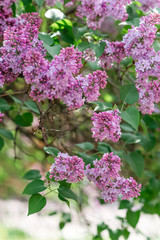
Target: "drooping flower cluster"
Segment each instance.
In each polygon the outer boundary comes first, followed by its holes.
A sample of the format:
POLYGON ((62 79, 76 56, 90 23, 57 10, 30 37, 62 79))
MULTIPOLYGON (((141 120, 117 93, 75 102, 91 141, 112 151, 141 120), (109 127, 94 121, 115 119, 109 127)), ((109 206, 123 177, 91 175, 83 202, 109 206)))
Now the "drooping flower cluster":
MULTIPOLYGON (((27 52, 33 49, 38 52, 44 52, 44 49, 40 40, 38 40, 38 29, 40 25, 41 21, 39 18, 38 13, 25 13, 27 14, 22 14, 21 17, 16 19, 16 24, 7 28, 4 33, 4 38, 3 45, 0 49, 0 70, 5 79, 5 83, 9 83, 15 80, 20 73, 22 75, 24 62, 27 52)), ((1 78, 1 82, 0 83, 2 87, 3 82, 1 78)))
POLYGON ((2 114, 0 110, 0 122, 2 122, 2 119, 4 116, 3 112, 2 114))
POLYGON ((124 20, 122 21, 126 20, 128 15, 127 16, 126 7, 127 5, 131 4, 132 0, 101 0, 97 1, 93 0, 82 0, 79 6, 78 5, 78 10, 77 15, 82 18, 85 17, 86 17, 87 22, 88 26, 94 29, 102 27, 101 26, 101 25, 105 19, 105 18, 110 16, 114 18, 115 19, 124 20))
POLYGON ((119 41, 114 42, 110 42, 106 40, 105 39, 106 44, 104 52, 100 58, 99 59, 99 66, 100 64, 103 68, 108 69, 106 68, 111 68, 113 63, 115 62, 116 63, 120 63, 122 59, 126 57, 124 46, 124 43, 122 42, 117 42, 119 41))
POLYGON ((119 113, 119 110, 111 110, 109 111, 97 113, 94 113, 93 117, 91 118, 93 126, 94 126, 91 130, 93 134, 92 137, 96 139, 97 142, 98 140, 103 141, 105 138, 114 142, 117 142, 121 136, 121 130, 120 126, 121 118, 118 113, 119 113))
POLYGON ((50 62, 44 58, 45 56, 45 50, 41 42, 38 38, 38 31, 41 21, 39 18, 37 13, 32 13, 30 14, 22 14, 20 18, 17 19, 16 25, 7 28, 4 33, 4 40, 2 48, 1 46, 0 69, 0 85, 2 88, 4 83, 11 83, 21 74, 23 74, 25 80, 30 86, 30 96, 35 100, 41 101, 41 100, 57 98, 61 100, 71 109, 79 108, 83 105, 85 101, 94 101, 98 99, 100 88, 105 88, 107 75, 104 71, 97 71, 93 72, 93 75, 89 74, 85 76, 79 73, 82 67, 82 53, 72 47, 63 48, 60 53, 50 62))
POLYGON ((140 184, 138 185, 136 181, 132 178, 131 177, 126 179, 127 178, 122 177, 119 175, 121 163, 121 159, 116 155, 115 154, 114 156, 112 152, 110 153, 105 153, 101 159, 99 160, 96 159, 93 163, 94 167, 92 168, 89 163, 86 167, 85 174, 87 177, 89 181, 93 181, 98 188, 100 189, 102 198, 103 198, 105 202, 109 202, 111 203, 116 201, 119 195, 122 199, 126 199, 128 200, 131 198, 136 197, 140 195, 140 190, 141 186, 140 184))
POLYGON ((13 15, 12 11, 11 6, 16 0, 0 0, 0 42, 3 38, 3 35, 4 31, 7 27, 8 26, 13 25, 15 21, 15 19, 11 16, 13 15))
POLYGON ((144 12, 146 12, 157 7, 160 7, 160 0, 139 0, 139 2, 143 5, 141 7, 144 12))
POLYGON ((160 24, 160 15, 155 13, 150 14, 141 18, 140 25, 139 27, 132 27, 128 32, 123 38, 124 46, 127 56, 131 56, 135 60, 135 64, 137 75, 136 87, 139 93, 139 108, 143 114, 151 114, 154 110, 154 104, 160 101, 159 95, 160 96, 159 82, 160 80, 160 53, 155 51, 152 45, 156 36, 157 29, 154 24, 160 24))
POLYGON ((61 151, 55 159, 55 163, 52 164, 50 171, 50 179, 54 178, 57 181, 61 181, 66 180, 66 182, 71 183, 76 183, 79 181, 83 180, 84 176, 84 163, 82 159, 76 156, 70 156, 66 153, 61 153, 61 151))

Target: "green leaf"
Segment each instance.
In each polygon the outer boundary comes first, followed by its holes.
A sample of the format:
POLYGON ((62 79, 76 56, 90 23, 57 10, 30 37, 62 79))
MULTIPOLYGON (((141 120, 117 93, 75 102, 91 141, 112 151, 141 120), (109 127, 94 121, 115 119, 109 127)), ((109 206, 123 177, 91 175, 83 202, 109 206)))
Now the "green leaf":
POLYGON ((0 111, 2 112, 10 110, 10 105, 8 105, 7 101, 1 98, 0 99, 0 111))
POLYGON ((132 107, 127 108, 127 110, 122 112, 121 114, 120 112, 120 115, 124 121, 125 121, 131 125, 134 129, 138 130, 139 123, 140 117, 140 115, 138 109, 136 107, 132 106, 132 107))
POLYGON ((35 181, 30 182, 25 188, 23 192, 23 194, 27 194, 31 195, 36 193, 44 191, 47 187, 44 186, 44 181, 40 180, 33 180, 35 181))
POLYGON ((155 51, 158 52, 160 49, 160 45, 159 41, 155 40, 157 41, 154 41, 153 45, 152 45, 155 51))
POLYGON ((75 145, 82 149, 86 151, 93 150, 94 149, 94 145, 92 143, 88 142, 84 142, 84 143, 77 144, 75 145))
POLYGON ((31 125, 33 121, 33 117, 32 113, 28 112, 25 113, 21 115, 17 115, 15 118, 15 123, 20 126, 23 127, 31 126, 31 125))
POLYGON ((61 201, 65 202, 68 206, 70 209, 70 202, 59 194, 58 193, 58 197, 61 201))
POLYGON ((85 164, 85 165, 90 164, 92 165, 94 160, 98 157, 95 155, 88 155, 84 153, 80 152, 78 152, 78 156, 82 158, 85 164))
POLYGON ((35 194, 31 196, 29 200, 28 212, 28 216, 35 213, 40 211, 46 204, 46 198, 43 196, 39 194, 35 194))
POLYGON ((63 12, 58 9, 54 8, 49 9, 45 14, 45 17, 54 21, 55 22, 59 20, 62 20, 65 16, 63 12))
POLYGON ((42 6, 44 2, 44 0, 34 0, 38 6, 38 7, 42 7, 42 6))
POLYGON ((143 170, 144 172, 144 159, 143 157, 139 152, 135 151, 127 155, 125 155, 125 159, 126 161, 130 166, 138 177, 141 178, 142 176, 143 170))
POLYGON ((55 157, 56 156, 58 155, 59 151, 57 148, 53 147, 45 147, 43 148, 46 153, 55 157))
POLYGON ((138 222, 140 215, 140 211, 138 211, 134 212, 129 209, 127 212, 127 213, 126 217, 129 224, 134 228, 135 228, 138 222))
POLYGON ((69 188, 63 185, 64 186, 59 185, 61 186, 58 188, 59 195, 63 198, 68 198, 73 200, 77 202, 78 204, 78 200, 76 194, 69 188))
POLYGON ((38 179, 42 177, 42 175, 40 175, 40 171, 38 170, 29 170, 28 173, 27 171, 23 177, 24 179, 33 180, 38 179))
POLYGON ((98 142, 98 145, 97 150, 102 153, 110 153, 111 152, 111 148, 109 144, 101 142, 98 142))
POLYGON ((121 100, 129 104, 133 104, 137 102, 139 98, 139 95, 137 90, 135 86, 135 84, 130 84, 128 85, 123 85, 120 89, 120 96, 121 100))
POLYGON ((0 137, 0 151, 1 151, 4 145, 4 142, 3 138, 0 137))
POLYGON ((60 52, 61 46, 58 44, 57 44, 53 46, 52 47, 44 43, 43 44, 48 53, 54 58, 56 54, 57 56, 60 52))
POLYGON ((122 60, 121 62, 124 66, 128 67, 127 66, 132 63, 133 60, 130 58, 126 58, 122 60))
POLYGON ((93 44, 92 42, 92 48, 95 52, 97 58, 98 58, 103 54, 106 44, 106 42, 102 42, 104 41, 100 42, 99 44, 93 44))
POLYGON ((78 46, 78 50, 82 52, 87 49, 90 48, 91 48, 91 46, 89 42, 81 42, 78 46))
POLYGON ((134 132, 135 131, 133 127, 132 127, 128 124, 126 123, 124 123, 120 125, 121 129, 122 130, 126 132, 134 132))
POLYGON ((141 142, 141 137, 130 133, 124 133, 121 135, 121 139, 127 144, 135 144, 141 142))
POLYGON ((96 101, 98 102, 92 102, 92 103, 97 105, 94 110, 95 111, 106 111, 111 109, 112 108, 112 104, 110 103, 100 102, 96 101))
POLYGON ((80 27, 73 27, 73 34, 76 40, 79 40, 84 34, 84 32, 85 34, 88 28, 89 27, 86 26, 82 27, 78 28, 80 27))
POLYGON ((22 101, 15 97, 11 95, 9 97, 16 103, 22 105, 24 103, 22 101))
POLYGON ((128 200, 121 200, 120 202, 119 209, 127 209, 132 207, 131 201, 130 203, 128 200))
POLYGON ((15 140, 14 139, 12 132, 6 129, 4 129, 0 128, 0 135, 1 135, 11 140, 15 140))
POLYGON ((31 100, 27 100, 29 101, 25 101, 24 103, 28 108, 29 109, 34 112, 38 114, 40 114, 39 110, 35 102, 31 100))
POLYGON ((43 41, 43 43, 44 43, 50 46, 51 45, 54 43, 53 37, 52 39, 48 34, 44 33, 39 33, 38 35, 39 39, 43 41))

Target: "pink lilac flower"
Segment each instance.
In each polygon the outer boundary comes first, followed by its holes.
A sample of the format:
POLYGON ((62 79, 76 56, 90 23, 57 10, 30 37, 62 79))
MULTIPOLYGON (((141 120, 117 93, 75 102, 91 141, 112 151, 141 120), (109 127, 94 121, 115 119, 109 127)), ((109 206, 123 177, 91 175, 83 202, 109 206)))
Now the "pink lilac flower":
POLYGON ((122 42, 117 42, 119 41, 114 42, 110 42, 106 40, 105 39, 106 44, 104 52, 100 58, 99 57, 99 62, 98 62, 103 68, 108 69, 106 68, 111 68, 114 62, 115 63, 120 63, 122 59, 126 57, 125 49, 124 47, 124 43, 122 42))
POLYGON ((55 159, 55 163, 52 164, 50 171, 50 179, 54 178, 57 181, 61 181, 66 180, 66 182, 71 183, 77 183, 77 181, 79 181, 83 180, 84 176, 84 163, 82 159, 76 156, 70 156, 66 153, 61 153, 61 151, 55 159))
POLYGON ((160 24, 160 15, 155 13, 150 14, 141 18, 139 27, 132 26, 132 29, 129 29, 127 34, 123 37, 124 46, 127 56, 132 56, 135 61, 136 72, 137 74, 136 86, 139 93, 139 110, 144 114, 151 114, 154 110, 154 104, 160 102, 159 93, 159 86, 160 70, 159 72, 160 66, 160 53, 159 51, 156 53, 152 45, 156 36, 157 29, 154 24, 160 24), (158 79, 155 81, 150 81, 153 79, 158 79))
POLYGON ((91 130, 93 134, 92 137, 96 139, 97 142, 98 140, 103 141, 105 138, 114 142, 117 142, 121 136, 121 130, 120 126, 121 118, 118 113, 119 113, 119 110, 111 110, 109 111, 97 113, 94 113, 93 117, 91 118, 93 126, 94 126, 91 130))
POLYGON ((134 60, 135 59, 144 58, 151 52, 149 51, 153 51, 153 47, 151 47, 156 37, 156 33, 157 29, 155 26, 155 24, 159 24, 160 20, 160 15, 155 13, 151 13, 151 14, 141 18, 139 27, 136 27, 132 26, 132 29, 129 29, 127 34, 123 37, 124 49, 125 47, 126 55, 128 56, 132 56, 134 60))
POLYGON ((0 110, 0 122, 2 122, 2 119, 4 116, 3 112, 2 114, 0 110))
POLYGON ((101 159, 93 161, 93 168, 89 163, 86 167, 85 174, 87 176, 88 180, 94 182, 94 183, 98 188, 101 192, 101 195, 105 202, 109 202, 111 203, 117 200, 117 199, 120 195, 122 199, 128 199, 139 196, 140 194, 140 190, 141 186, 140 184, 138 185, 136 181, 132 178, 125 179, 124 177, 119 175, 119 173, 121 169, 121 160, 117 155, 113 155, 113 152, 109 153, 105 153, 101 159))
POLYGON ((102 27, 101 26, 101 25, 105 19, 105 18, 110 16, 114 18, 114 19, 118 19, 123 21, 127 19, 128 16, 126 10, 126 6, 130 4, 131 4, 132 0, 114 0, 116 1, 110 0, 101 0, 97 1, 91 0, 82 0, 81 2, 80 0, 80 5, 78 7, 77 16, 82 17, 80 18, 86 17, 86 19, 88 26, 94 29, 102 27))
POLYGON ((139 0, 139 2, 143 5, 141 6, 142 10, 146 12, 157 7, 160 7, 160 0, 139 0))
POLYGON ((87 61, 95 62, 97 59, 96 55, 95 54, 94 50, 93 50, 90 48, 89 48, 83 51, 83 58, 87 61))
POLYGON ((139 105, 140 103, 139 110, 144 114, 153 114, 151 113, 155 110, 154 105, 156 103, 160 102, 160 80, 149 81, 148 79, 139 79, 136 84, 137 89, 139 93, 139 105))
POLYGON ((97 70, 98 71, 93 72, 93 76, 90 74, 84 76, 79 73, 82 67, 82 53, 72 47, 68 47, 61 50, 60 54, 53 59, 50 65, 50 68, 48 74, 49 82, 54 88, 55 93, 54 94, 54 98, 60 99, 71 109, 79 108, 83 105, 85 101, 96 101, 100 94, 99 92, 100 88, 104 88, 108 82, 106 82, 107 76, 105 72, 97 70))
POLYGON ((3 35, 4 31, 8 26, 12 26, 13 25, 15 20, 14 19, 12 16, 13 15, 12 12, 11 5, 17 0, 0 0, 0 42, 3 38, 3 35))
POLYGON ((45 59, 41 53, 33 49, 32 49, 28 51, 27 52, 24 61, 23 69, 23 73, 25 80, 27 84, 30 84, 31 88, 30 92, 30 96, 35 100, 37 99, 39 101, 47 99, 52 99, 54 95, 53 85, 52 87, 51 85, 48 78, 47 73, 49 70, 49 61, 45 59))
POLYGON ((41 21, 39 18, 38 13, 25 13, 27 14, 22 14, 21 17, 16 19, 16 24, 7 28, 4 33, 4 38, 3 45, 0 49, 0 70, 5 79, 6 83, 9 83, 15 80, 17 76, 23 72, 23 68, 24 60, 26 56, 26 53, 32 49, 33 49, 38 52, 40 52, 44 55, 45 51, 40 40, 38 40, 38 29, 41 23, 41 21))

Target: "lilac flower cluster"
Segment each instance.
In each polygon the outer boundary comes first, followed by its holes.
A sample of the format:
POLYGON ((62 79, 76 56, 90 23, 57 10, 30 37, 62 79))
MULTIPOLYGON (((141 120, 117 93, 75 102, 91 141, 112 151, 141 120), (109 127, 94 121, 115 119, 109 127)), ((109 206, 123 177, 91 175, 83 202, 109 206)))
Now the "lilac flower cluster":
POLYGON ((85 17, 87 21, 88 26, 94 29, 102 27, 101 26, 101 25, 105 19, 105 18, 110 16, 114 18, 115 19, 124 20, 122 21, 126 20, 128 15, 127 16, 126 7, 127 5, 131 4, 132 0, 101 0, 97 1, 91 0, 82 0, 78 8, 77 16, 81 17, 81 18, 85 17))
POLYGON ((120 63, 122 59, 126 57, 126 55, 124 47, 124 43, 122 42, 117 42, 119 41, 114 42, 110 42, 106 40, 105 39, 106 44, 104 52, 100 58, 99 59, 99 66, 100 64, 103 68, 108 69, 106 68, 111 68, 114 62, 116 63, 120 63))
POLYGON ((107 76, 105 72, 100 70, 93 72, 93 75, 89 74, 85 76, 79 73, 83 66, 82 61, 82 53, 72 47, 63 48, 58 56, 57 56, 50 62, 45 59, 45 50, 41 42, 38 38, 38 31, 41 21, 36 13, 31 14, 22 14, 20 18, 18 18, 16 24, 7 28, 4 33, 4 40, 2 48, 1 46, 0 69, 0 85, 2 88, 4 83, 11 83, 21 74, 23 74, 25 80, 30 86, 30 96, 35 100, 41 101, 41 100, 57 98, 61 100, 71 109, 80 108, 85 102, 94 101, 98 99, 100 88, 105 88, 107 76))
POLYGON ((160 0, 139 0, 139 2, 143 5, 141 7, 144 12, 146 12, 157 7, 160 7, 160 0))
POLYGON ((13 23, 14 25, 15 19, 11 16, 13 15, 12 12, 11 5, 17 0, 0 0, 0 42, 3 38, 3 35, 4 31, 7 27, 8 26, 12 25, 13 23))
POLYGON ((121 136, 121 130, 120 126, 121 118, 118 113, 119 113, 119 110, 111 110, 109 111, 97 113, 94 113, 93 117, 91 118, 93 126, 94 126, 91 130, 93 134, 92 137, 96 139, 97 142, 98 140, 103 141, 105 138, 114 142, 117 142, 121 136))
MULTIPOLYGON (((16 23, 14 25, 7 28, 4 33, 4 38, 3 45, 0 49, 0 67, 1 75, 3 75, 5 79, 5 83, 9 83, 14 81, 16 79, 18 75, 23 73, 23 67, 25 58, 27 53, 30 49, 34 49, 36 51, 40 52, 44 52, 44 49, 40 40, 38 40, 38 29, 40 25, 41 21, 39 18, 38 13, 34 13, 30 14, 26 13, 27 14, 22 14, 21 17, 16 19, 16 23)), ((0 85, 2 86, 4 82, 2 76, 1 79, 0 85)))
POLYGON ((4 116, 3 112, 2 114, 0 110, 0 122, 2 122, 2 119, 4 116))
POLYGON ((141 18, 140 25, 139 27, 132 27, 124 37, 123 40, 124 46, 127 56, 131 56, 135 61, 137 76, 136 86, 139 93, 139 110, 144 114, 151 114, 154 110, 154 104, 160 101, 159 95, 160 97, 160 88, 159 90, 160 82, 159 84, 160 78, 159 79, 160 73, 159 69, 160 65, 160 53, 159 51, 156 53, 152 45, 156 36, 157 29, 154 24, 160 24, 160 15, 155 13, 150 14, 141 18))
POLYGON ((82 159, 76 156, 70 156, 66 153, 61 153, 61 151, 55 159, 55 163, 52 164, 50 171, 50 179, 54 178, 57 181, 61 181, 66 180, 66 182, 71 183, 72 183, 83 180, 84 176, 84 163, 82 159))
POLYGON ((92 168, 89 163, 86 167, 85 174, 87 177, 89 181, 93 181, 98 188, 100 189, 102 198, 103 198, 105 202, 109 202, 111 203, 116 201, 119 195, 122 199, 126 199, 129 200, 130 198, 137 197, 140 195, 140 190, 141 186, 140 184, 138 185, 136 181, 132 178, 131 177, 126 179, 127 178, 122 177, 119 175, 121 163, 121 159, 116 155, 115 154, 114 156, 112 152, 110 153, 105 153, 101 159, 99 160, 96 159, 93 163, 94 167, 92 168))

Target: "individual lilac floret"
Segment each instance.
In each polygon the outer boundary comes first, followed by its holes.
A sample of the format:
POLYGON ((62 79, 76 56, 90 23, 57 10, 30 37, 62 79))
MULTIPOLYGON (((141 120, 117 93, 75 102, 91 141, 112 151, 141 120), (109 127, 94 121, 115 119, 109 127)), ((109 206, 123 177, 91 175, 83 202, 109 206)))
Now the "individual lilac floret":
POLYGON ((3 112, 2 114, 0 110, 0 122, 2 122, 2 119, 4 116, 3 112))
POLYGON ((54 178, 57 181, 61 181, 66 180, 66 182, 71 183, 77 183, 77 181, 79 181, 83 180, 84 174, 84 163, 82 159, 76 156, 70 156, 66 153, 61 153, 61 151, 55 159, 55 163, 52 164, 50 171, 50 179, 54 178))
POLYGON ((121 118, 119 115, 119 110, 115 109, 117 110, 112 110, 104 112, 96 113, 93 114, 95 115, 91 118, 93 126, 94 126, 91 130, 93 134, 92 137, 96 139, 97 142, 98 140, 103 141, 105 138, 114 142, 117 142, 121 136, 121 130, 120 126, 121 118))
POLYGON ((99 160, 96 159, 93 163, 94 166, 92 168, 89 163, 86 167, 85 174, 87 177, 89 181, 93 181, 94 183, 98 188, 101 192, 101 195, 105 202, 109 202, 111 203, 116 201, 120 195, 122 199, 126 199, 129 200, 130 198, 137 197, 140 195, 140 191, 141 185, 136 182, 133 178, 129 178, 125 179, 125 178, 120 176, 119 174, 121 165, 121 160, 117 155, 113 155, 113 152, 109 153, 107 153, 103 155, 103 157, 99 160))

